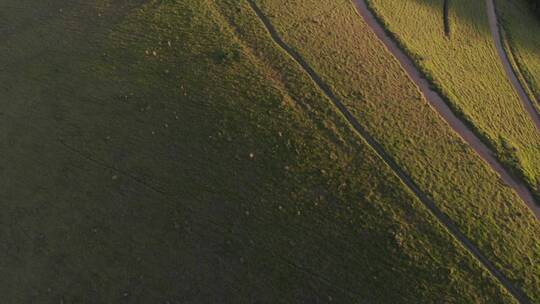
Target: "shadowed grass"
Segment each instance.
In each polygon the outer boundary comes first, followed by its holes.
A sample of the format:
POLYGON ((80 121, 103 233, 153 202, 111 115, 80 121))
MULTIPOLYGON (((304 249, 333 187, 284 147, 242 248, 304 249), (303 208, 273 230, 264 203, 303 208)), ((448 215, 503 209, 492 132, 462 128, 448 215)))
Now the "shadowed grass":
POLYGON ((437 21, 433 8, 443 4, 441 0, 415 1, 402 1, 370 0, 369 3, 386 24, 388 28, 408 51, 430 80, 448 101, 450 106, 475 128, 488 144, 493 147, 502 161, 524 179, 538 196, 540 192, 537 181, 540 170, 540 136, 505 74, 494 47, 494 43, 490 34, 484 1, 467 1, 457 0, 451 2, 450 15, 453 26, 452 39, 446 39, 433 30, 437 21), (410 12, 402 15, 396 12, 410 12))
POLYGON ((515 70, 521 73, 522 81, 527 87, 531 96, 537 111, 540 111, 540 36, 539 32, 540 28, 540 22, 537 15, 531 10, 530 5, 527 1, 517 0, 496 1, 501 24, 505 32, 507 40, 507 52, 512 55, 514 60, 513 65, 515 70))

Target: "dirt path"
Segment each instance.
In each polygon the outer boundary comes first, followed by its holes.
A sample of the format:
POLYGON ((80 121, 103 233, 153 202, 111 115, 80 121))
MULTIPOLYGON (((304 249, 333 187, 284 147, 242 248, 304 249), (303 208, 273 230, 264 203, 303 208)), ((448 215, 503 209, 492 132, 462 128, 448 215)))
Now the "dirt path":
MULTIPOLYGON (((484 256, 472 241, 467 238, 447 215, 441 211, 401 168, 376 140, 365 130, 355 117, 335 94, 332 90, 303 58, 300 54, 288 45, 280 36, 270 21, 259 8, 253 0, 247 0, 253 10, 265 26, 268 32, 276 44, 280 47, 298 63, 320 89, 332 102, 352 127, 370 146, 378 155, 393 171, 400 180, 410 189, 435 217, 454 237, 465 248, 521 303, 529 303, 527 296, 519 289, 513 286, 503 273, 484 256)), ((370 14, 363 1, 356 1, 361 12, 370 14)))
POLYGON ((540 220, 540 207, 535 201, 531 193, 522 181, 513 177, 499 162, 493 153, 468 127, 449 107, 439 95, 431 89, 429 82, 424 78, 411 59, 401 50, 397 44, 386 32, 384 28, 380 25, 363 0, 354 0, 359 12, 378 37, 395 57, 409 76, 417 85, 427 100, 461 138, 499 175, 505 184, 513 188, 535 215, 538 220, 540 220))
POLYGON ((489 20, 489 23, 495 46, 508 78, 509 79, 523 104, 526 110, 533 121, 537 129, 540 131, 540 116, 534 107, 532 101, 519 80, 511 64, 505 49, 503 46, 502 37, 498 21, 494 0, 486 0, 487 11, 489 20))

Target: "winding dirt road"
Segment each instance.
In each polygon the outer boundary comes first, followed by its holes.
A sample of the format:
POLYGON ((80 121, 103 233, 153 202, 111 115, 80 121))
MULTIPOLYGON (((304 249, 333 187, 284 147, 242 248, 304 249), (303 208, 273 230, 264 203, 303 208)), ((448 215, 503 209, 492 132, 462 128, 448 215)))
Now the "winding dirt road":
MULTIPOLYGON (((494 154, 468 127, 449 107, 439 94, 432 89, 429 83, 423 76, 412 61, 390 36, 386 33, 385 29, 381 26, 366 4, 364 0, 353 0, 358 10, 358 11, 377 36, 400 63, 403 68, 409 76, 415 83, 430 104, 461 138, 498 174, 505 184, 514 189, 515 191, 526 204, 534 214, 539 221, 540 219, 540 207, 535 201, 531 193, 524 183, 518 179, 513 177, 505 167, 499 162, 494 154)), ((487 0, 488 2, 493 0, 487 0)))
POLYGON ((511 64, 507 53, 503 45, 502 38, 498 21, 494 0, 486 0, 486 4, 489 23, 495 46, 508 78, 512 84, 522 103, 538 130, 540 131, 540 116, 534 107, 532 101, 519 80, 511 64))
MULTIPOLYGON (((474 243, 464 234, 459 229, 451 219, 443 212, 436 205, 414 182, 408 175, 370 134, 360 123, 357 119, 334 93, 330 86, 327 85, 318 74, 299 53, 287 44, 281 37, 272 24, 270 20, 257 5, 254 0, 247 0, 247 1, 264 26, 275 43, 293 59, 307 74, 312 80, 341 113, 357 134, 361 136, 380 158, 392 169, 395 174, 416 196, 428 209, 435 217, 463 247, 467 249, 501 284, 517 300, 521 303, 530 303, 530 301, 525 293, 520 289, 515 287, 509 279, 487 258, 482 253, 474 243)), ((370 22, 382 30, 362 0, 355 0, 359 10, 366 19, 366 21, 370 22)), ((385 36, 387 40, 392 41, 389 37, 385 36)))

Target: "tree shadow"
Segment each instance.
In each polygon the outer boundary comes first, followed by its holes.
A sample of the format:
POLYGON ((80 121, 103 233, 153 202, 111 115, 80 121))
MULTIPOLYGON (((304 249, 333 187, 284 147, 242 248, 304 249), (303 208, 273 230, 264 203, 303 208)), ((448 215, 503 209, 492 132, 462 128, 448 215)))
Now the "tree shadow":
POLYGON ((526 52, 536 52, 540 57, 540 17, 537 16, 527 2, 523 0, 495 0, 497 12, 499 17, 500 24, 509 38, 514 40, 513 46, 526 48, 526 52), (521 31, 518 35, 517 31, 521 31))
POLYGON ((445 34, 447 37, 450 36, 451 32, 450 24, 449 19, 449 0, 444 0, 443 9, 443 14, 444 30, 445 34))
POLYGON ((440 19, 440 23, 441 33, 448 37, 457 32, 455 29, 458 25, 460 26, 475 27, 481 34, 490 34, 485 1, 440 0, 413 0, 415 3, 431 9, 433 13, 438 15, 440 19))

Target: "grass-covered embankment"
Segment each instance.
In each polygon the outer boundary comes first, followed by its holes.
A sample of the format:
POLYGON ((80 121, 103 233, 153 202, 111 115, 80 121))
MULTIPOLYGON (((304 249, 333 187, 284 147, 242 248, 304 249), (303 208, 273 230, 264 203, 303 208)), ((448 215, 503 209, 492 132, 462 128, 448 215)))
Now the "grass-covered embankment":
POLYGON ((53 2, 5 1, 2 7, 10 25, 0 49, 1 130, 0 153, 2 200, 1 292, 5 302, 158 302, 183 303, 220 302, 239 303, 266 302, 437 302, 513 302, 509 296, 449 234, 347 125, 292 60, 276 49, 246 3, 235 1, 103 1, 81 4, 58 0, 53 2))
POLYGON ((351 3, 345 2, 340 5, 315 1, 290 1, 286 4, 260 0, 257 2, 287 43, 299 52, 349 108, 368 131, 375 137, 414 180, 460 228, 509 277, 520 286, 533 298, 538 298, 537 289, 540 270, 534 261, 539 259, 539 244, 535 237, 539 232, 540 228, 534 217, 517 195, 500 181, 497 175, 454 133, 421 96, 418 90, 399 65, 357 13, 351 3))

